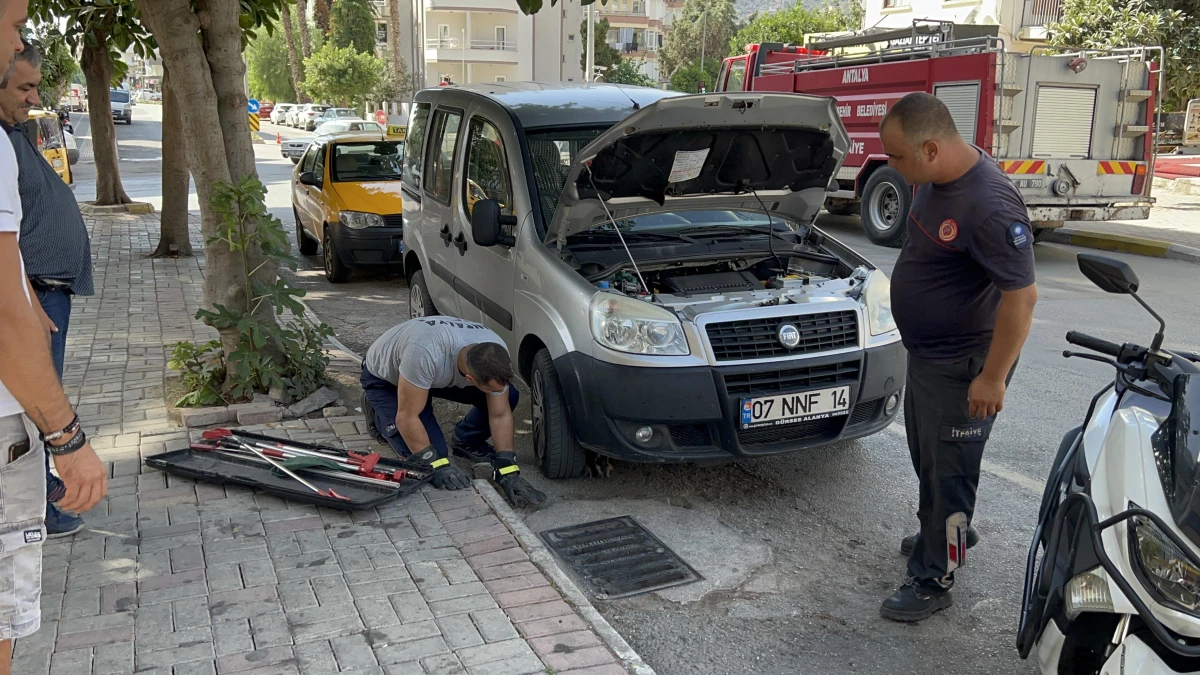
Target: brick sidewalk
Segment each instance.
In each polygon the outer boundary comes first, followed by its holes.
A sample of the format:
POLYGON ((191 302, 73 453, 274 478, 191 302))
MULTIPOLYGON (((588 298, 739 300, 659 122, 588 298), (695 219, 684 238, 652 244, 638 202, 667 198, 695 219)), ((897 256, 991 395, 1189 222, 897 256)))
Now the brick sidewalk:
POLYGON ((1106 234, 1117 234, 1144 238, 1189 246, 1200 250, 1200 196, 1175 193, 1164 190, 1154 190, 1153 195, 1156 200, 1149 219, 1141 220, 1098 222, 1068 222, 1063 226, 1076 230, 1106 234))
MULTIPOLYGON (((202 299, 203 258, 148 260, 158 228, 156 215, 91 218, 97 296, 77 299, 69 334, 66 384, 100 455, 112 467, 108 498, 86 515, 86 531, 44 545, 42 630, 16 644, 14 673, 187 675, 237 673, 244 675, 348 673, 506 675, 534 674, 615 675, 627 672, 578 611, 549 580, 478 492, 486 483, 460 493, 426 490, 373 510, 353 514, 297 504, 246 489, 200 484, 145 468, 141 458, 183 446, 190 433, 171 424, 161 396, 167 345, 182 339, 210 339, 215 333, 192 318, 202 299)), ((254 429, 301 440, 371 446, 358 417, 290 421, 254 429)), ((193 245, 201 251, 199 234, 193 227, 193 245)))

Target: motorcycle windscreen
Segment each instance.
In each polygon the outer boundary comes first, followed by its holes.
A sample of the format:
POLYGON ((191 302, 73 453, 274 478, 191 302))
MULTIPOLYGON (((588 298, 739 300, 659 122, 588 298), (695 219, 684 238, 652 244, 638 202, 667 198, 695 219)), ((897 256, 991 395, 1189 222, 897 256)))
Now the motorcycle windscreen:
POLYGON ((1162 480, 1174 520, 1182 532, 1193 544, 1200 546, 1200 375, 1180 374, 1174 380, 1171 414, 1156 433, 1153 442, 1162 480), (1165 450, 1167 457, 1159 456, 1165 450))

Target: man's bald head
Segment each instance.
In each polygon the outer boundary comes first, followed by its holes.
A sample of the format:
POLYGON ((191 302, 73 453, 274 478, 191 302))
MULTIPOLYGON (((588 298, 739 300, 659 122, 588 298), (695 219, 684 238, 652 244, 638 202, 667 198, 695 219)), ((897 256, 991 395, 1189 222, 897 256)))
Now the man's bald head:
POLYGON ((907 95, 894 104, 880 123, 880 136, 891 167, 899 171, 910 186, 931 182, 941 182, 970 156, 978 157, 959 134, 948 107, 936 97, 926 93, 913 93, 907 95))

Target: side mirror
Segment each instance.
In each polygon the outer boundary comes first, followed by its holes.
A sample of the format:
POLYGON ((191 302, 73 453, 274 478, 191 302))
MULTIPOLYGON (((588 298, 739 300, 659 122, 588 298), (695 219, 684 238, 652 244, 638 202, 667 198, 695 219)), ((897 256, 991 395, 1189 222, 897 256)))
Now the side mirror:
POLYGON ((309 186, 319 186, 319 181, 315 173, 310 171, 300 172, 298 180, 301 184, 309 186))
POLYGON ((471 213, 472 234, 475 245, 489 247, 499 245, 512 247, 515 243, 514 236, 504 234, 502 227, 506 225, 516 225, 516 217, 501 215, 499 203, 493 199, 483 199, 475 203, 471 213))
POLYGON ((1077 257, 1080 271, 1099 288, 1109 293, 1128 294, 1136 293, 1139 287, 1139 279, 1131 267, 1123 261, 1099 255, 1087 253, 1080 253, 1077 257))

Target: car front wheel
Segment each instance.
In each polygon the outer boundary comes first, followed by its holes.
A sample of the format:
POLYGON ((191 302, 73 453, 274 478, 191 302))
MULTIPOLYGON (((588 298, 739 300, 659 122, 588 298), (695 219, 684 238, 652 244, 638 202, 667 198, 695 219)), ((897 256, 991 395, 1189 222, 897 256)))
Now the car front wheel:
POLYGON ((438 312, 428 291, 423 271, 416 271, 409 282, 410 297, 409 304, 410 319, 436 315, 438 312))
POLYGON ((534 450, 543 475, 552 479, 574 478, 582 475, 586 466, 586 452, 575 440, 566 412, 566 407, 557 373, 548 350, 543 348, 535 355, 530 385, 534 450))
POLYGON ((343 264, 334 247, 330 234, 329 227, 324 227, 324 235, 322 243, 323 251, 324 271, 329 282, 337 284, 346 282, 349 278, 351 272, 350 268, 343 264))

